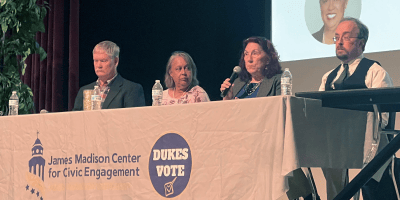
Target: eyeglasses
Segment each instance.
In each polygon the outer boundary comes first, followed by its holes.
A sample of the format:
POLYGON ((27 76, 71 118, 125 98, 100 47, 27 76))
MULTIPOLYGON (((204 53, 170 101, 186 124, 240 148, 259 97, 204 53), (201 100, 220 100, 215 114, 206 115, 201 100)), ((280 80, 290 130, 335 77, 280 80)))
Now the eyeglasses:
MULTIPOLYGON (((350 38, 356 38, 361 39, 361 38, 357 36, 358 37, 350 37, 350 33, 346 34, 345 34, 342 36, 343 40, 347 42, 350 41, 350 38)), ((340 37, 335 37, 337 36, 333 37, 333 40, 335 43, 340 40, 340 37)))
POLYGON ((257 50, 254 50, 250 53, 246 51, 244 52, 244 56, 246 56, 250 54, 253 56, 257 56, 261 55, 262 52, 257 50))

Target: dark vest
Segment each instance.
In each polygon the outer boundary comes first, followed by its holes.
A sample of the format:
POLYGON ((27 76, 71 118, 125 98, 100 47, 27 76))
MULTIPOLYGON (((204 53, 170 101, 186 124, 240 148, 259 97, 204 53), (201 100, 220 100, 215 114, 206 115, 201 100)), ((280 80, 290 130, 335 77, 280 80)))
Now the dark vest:
MULTIPOLYGON (((365 84, 365 76, 366 76, 369 69, 374 63, 380 64, 379 62, 365 58, 363 58, 358 65, 356 69, 352 75, 344 80, 343 85, 343 89, 357 89, 368 88, 365 84)), ((340 64, 337 68, 336 68, 328 75, 327 80, 325 85, 325 89, 326 91, 333 90, 331 86, 333 81, 337 75, 338 72, 341 66, 340 64)))

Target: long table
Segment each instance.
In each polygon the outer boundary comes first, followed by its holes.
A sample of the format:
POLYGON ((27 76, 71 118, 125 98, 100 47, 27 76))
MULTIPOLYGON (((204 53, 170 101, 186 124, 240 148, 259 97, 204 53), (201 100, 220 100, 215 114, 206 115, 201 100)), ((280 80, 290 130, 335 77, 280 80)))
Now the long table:
POLYGON ((316 100, 289 96, 270 97, 240 100, 220 101, 186 105, 130 108, 121 109, 40 114, 0 117, 0 199, 163 199, 167 198, 186 199, 278 199, 285 195, 287 189, 287 179, 296 168, 305 167, 361 168, 363 161, 363 151, 366 126, 366 112, 339 109, 323 108, 320 100, 316 100))

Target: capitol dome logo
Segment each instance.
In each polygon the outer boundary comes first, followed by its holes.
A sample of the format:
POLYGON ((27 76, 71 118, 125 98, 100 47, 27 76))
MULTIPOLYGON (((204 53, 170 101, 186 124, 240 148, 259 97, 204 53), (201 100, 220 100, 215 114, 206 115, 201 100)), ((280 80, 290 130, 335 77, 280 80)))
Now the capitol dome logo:
POLYGON ((189 181, 192 167, 192 159, 190 147, 186 141, 183 137, 176 133, 167 133, 159 138, 152 148, 149 160, 149 170, 150 178, 155 189, 161 196, 168 198, 172 198, 177 196, 181 194, 185 189, 189 181))
POLYGON ((45 193, 44 178, 45 163, 45 159, 43 157, 43 151, 44 149, 42 144, 38 136, 39 132, 37 132, 37 138, 31 149, 31 153, 32 157, 29 161, 28 166, 29 164, 29 172, 26 173, 26 179, 28 183, 25 187, 25 190, 40 200, 43 200, 43 197, 45 193))

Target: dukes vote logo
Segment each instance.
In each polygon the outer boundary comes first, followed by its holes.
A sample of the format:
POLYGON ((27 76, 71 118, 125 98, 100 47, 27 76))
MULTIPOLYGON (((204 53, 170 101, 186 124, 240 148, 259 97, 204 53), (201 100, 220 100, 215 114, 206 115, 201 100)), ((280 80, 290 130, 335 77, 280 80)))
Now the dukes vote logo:
POLYGON ((45 194, 44 177, 45 160, 43 157, 43 151, 44 149, 42 144, 38 137, 39 132, 37 132, 37 138, 31 150, 32 156, 32 157, 29 161, 29 170, 26 174, 27 185, 25 187, 26 191, 41 200, 43 200, 44 192, 45 194))
POLYGON ((162 196, 167 198, 171 198, 175 197, 179 195, 183 192, 187 185, 189 181, 191 172, 192 164, 192 158, 190 149, 188 144, 183 137, 176 133, 167 133, 159 138, 152 148, 149 160, 149 173, 153 186, 158 193, 162 196))

